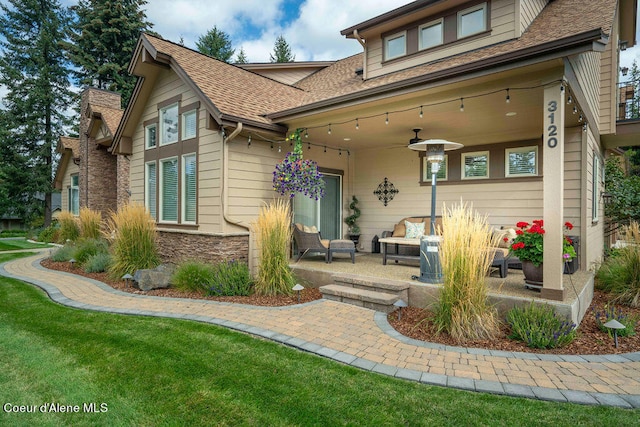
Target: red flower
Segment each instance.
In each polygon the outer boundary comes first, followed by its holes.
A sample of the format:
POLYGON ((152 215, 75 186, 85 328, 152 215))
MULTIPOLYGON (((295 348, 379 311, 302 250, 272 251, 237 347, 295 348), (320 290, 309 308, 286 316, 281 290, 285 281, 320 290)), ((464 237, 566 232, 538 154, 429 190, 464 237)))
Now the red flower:
POLYGON ((565 222, 565 226, 568 230, 572 230, 574 226, 573 225, 573 224, 569 222, 565 222))
POLYGON ((521 249, 523 249, 525 246, 526 245, 522 242, 518 242, 512 245, 512 249, 516 250, 521 249))
POLYGON ((565 241, 566 239, 567 243, 572 244, 573 244, 573 243, 572 239, 567 236, 565 236, 565 241))
POLYGON ((521 235, 524 234, 523 230, 519 229, 515 231, 517 235, 521 235))
POLYGON ((519 222, 515 225, 517 226, 515 227, 522 228, 520 229, 525 228, 530 224, 528 222, 519 222))
POLYGON ((532 220, 533 224, 540 226, 538 227, 543 227, 543 220, 532 220))

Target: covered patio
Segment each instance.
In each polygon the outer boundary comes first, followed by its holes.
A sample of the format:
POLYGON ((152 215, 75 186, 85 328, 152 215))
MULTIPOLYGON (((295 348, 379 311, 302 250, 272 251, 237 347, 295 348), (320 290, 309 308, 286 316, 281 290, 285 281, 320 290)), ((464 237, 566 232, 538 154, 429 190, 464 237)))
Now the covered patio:
MULTIPOLYGON (((304 286, 318 287, 334 283, 336 277, 353 275, 382 283, 390 281, 406 282, 409 286, 408 305, 418 307, 427 307, 437 299, 439 286, 421 282, 411 277, 419 274, 419 264, 405 262, 382 264, 382 254, 356 253, 356 264, 352 264, 348 254, 337 254, 332 263, 326 263, 323 256, 307 255, 297 262, 292 258, 290 265, 296 276, 304 286)), ((562 301, 552 301, 541 298, 540 292, 525 288, 524 277, 521 270, 509 268, 507 277, 501 278, 494 272, 487 276, 487 285, 490 300, 502 314, 515 305, 527 304, 531 301, 553 305, 558 313, 570 317, 575 323, 579 323, 588 308, 593 295, 594 276, 591 272, 579 270, 572 274, 564 274, 562 278, 565 295, 562 301)))

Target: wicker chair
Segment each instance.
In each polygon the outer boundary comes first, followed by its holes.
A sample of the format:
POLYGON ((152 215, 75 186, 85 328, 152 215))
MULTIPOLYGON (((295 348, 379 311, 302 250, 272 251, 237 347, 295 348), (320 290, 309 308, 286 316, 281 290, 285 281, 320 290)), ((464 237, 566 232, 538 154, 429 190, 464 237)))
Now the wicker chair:
POLYGON ((293 228, 293 235, 296 246, 297 257, 296 262, 298 262, 302 257, 308 253, 320 253, 325 255, 325 262, 329 263, 329 240, 325 239, 321 239, 320 232, 305 232, 303 225, 296 223, 293 228))

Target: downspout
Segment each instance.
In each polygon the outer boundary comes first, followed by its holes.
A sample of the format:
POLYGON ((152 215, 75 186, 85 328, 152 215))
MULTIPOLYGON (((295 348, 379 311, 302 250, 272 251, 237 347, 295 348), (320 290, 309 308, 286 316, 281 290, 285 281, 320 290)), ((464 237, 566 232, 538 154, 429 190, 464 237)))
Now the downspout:
POLYGON ((357 29, 354 29, 353 34, 354 37, 359 43, 363 48, 363 70, 362 79, 364 80, 366 79, 368 75, 367 70, 367 51, 366 40, 362 38, 359 34, 357 29))
POLYGON ((241 227, 245 229, 249 232, 248 252, 248 262, 249 270, 253 272, 253 248, 251 230, 251 226, 243 221, 232 218, 228 212, 228 162, 228 143, 232 141, 235 137, 239 135, 243 128, 243 124, 238 121, 236 128, 230 135, 225 138, 224 135, 224 127, 223 130, 222 165, 221 184, 221 198, 223 217, 227 223, 241 227))
POLYGON ((354 29, 353 34, 354 38, 360 43, 362 47, 366 49, 366 41, 362 38, 360 36, 357 29, 354 29))

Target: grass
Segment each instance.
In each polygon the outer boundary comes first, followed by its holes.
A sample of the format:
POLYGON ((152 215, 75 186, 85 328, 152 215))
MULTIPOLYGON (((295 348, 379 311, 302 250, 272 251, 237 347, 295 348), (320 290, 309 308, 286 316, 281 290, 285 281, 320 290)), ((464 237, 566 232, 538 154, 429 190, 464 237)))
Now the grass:
POLYGON ((49 402, 80 406, 81 413, 0 413, 0 424, 22 426, 94 425, 98 426, 125 425, 151 426, 162 425, 319 425, 389 426, 404 425, 536 425, 540 426, 631 425, 637 421, 640 411, 545 402, 468 392, 408 382, 356 369, 263 340, 210 325, 173 319, 128 316, 70 309, 51 302, 40 290, 15 280, 0 277, 0 390, 0 404, 40 405, 49 402), (82 404, 90 402, 107 405, 104 413, 82 413, 82 404))
POLYGON ((51 247, 51 245, 44 244, 40 243, 33 243, 21 238, 21 239, 0 240, 0 252, 5 251, 19 250, 26 249, 38 249, 51 247))
POLYGON ((79 216, 79 224, 80 236, 86 239, 91 239, 98 240, 101 236, 101 230, 102 216, 100 212, 93 210, 89 208, 84 207, 80 209, 79 216))

